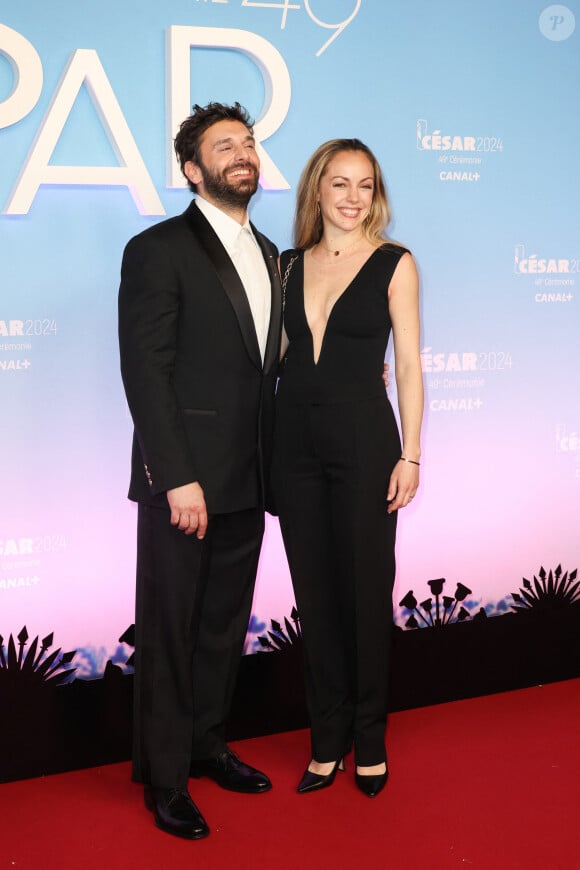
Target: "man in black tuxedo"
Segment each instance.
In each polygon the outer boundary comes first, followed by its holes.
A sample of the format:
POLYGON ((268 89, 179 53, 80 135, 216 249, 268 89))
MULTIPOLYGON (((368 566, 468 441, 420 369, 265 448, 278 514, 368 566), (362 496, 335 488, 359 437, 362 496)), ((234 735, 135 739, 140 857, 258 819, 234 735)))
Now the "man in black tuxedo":
POLYGON ((249 617, 264 523, 264 470, 268 467, 273 413, 273 399, 281 331, 281 296, 275 248, 248 220, 247 205, 258 186, 259 164, 251 123, 243 107, 211 103, 206 107, 195 106, 174 140, 182 170, 197 198, 182 215, 159 223, 131 239, 124 252, 119 299, 119 330, 122 378, 135 427, 129 497, 138 502, 136 637, 133 778, 145 784, 145 801, 160 829, 192 840, 209 834, 209 828, 187 791, 187 777, 207 775, 229 790, 258 793, 272 787, 267 776, 242 762, 225 744, 224 723, 229 711, 249 617))

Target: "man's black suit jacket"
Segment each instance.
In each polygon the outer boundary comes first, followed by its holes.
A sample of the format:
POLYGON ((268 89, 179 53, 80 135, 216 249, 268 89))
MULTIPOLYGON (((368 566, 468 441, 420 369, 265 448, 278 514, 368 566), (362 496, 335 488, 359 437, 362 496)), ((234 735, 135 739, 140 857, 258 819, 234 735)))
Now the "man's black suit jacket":
POLYGON ((153 226, 130 240, 124 252, 119 297, 119 331, 122 377, 135 428, 129 497, 135 501, 167 507, 166 490, 197 480, 203 488, 209 513, 227 513, 261 505, 264 499, 264 477, 269 465, 273 420, 273 404, 281 331, 281 292, 274 245, 252 226, 265 259, 271 282, 271 320, 263 366, 248 300, 235 267, 208 221, 193 202, 183 214, 153 226))

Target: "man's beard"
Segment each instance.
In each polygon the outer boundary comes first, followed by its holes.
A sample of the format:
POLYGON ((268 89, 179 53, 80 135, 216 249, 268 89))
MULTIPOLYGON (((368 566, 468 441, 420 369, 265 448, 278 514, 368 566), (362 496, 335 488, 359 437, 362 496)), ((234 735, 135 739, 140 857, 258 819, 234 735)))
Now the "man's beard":
POLYGON ((214 172, 199 162, 203 178, 204 189, 215 201, 227 206, 246 208, 251 198, 257 190, 259 174, 256 168, 250 163, 241 164, 234 169, 250 169, 254 176, 232 183, 227 180, 227 174, 231 169, 221 172, 214 172))

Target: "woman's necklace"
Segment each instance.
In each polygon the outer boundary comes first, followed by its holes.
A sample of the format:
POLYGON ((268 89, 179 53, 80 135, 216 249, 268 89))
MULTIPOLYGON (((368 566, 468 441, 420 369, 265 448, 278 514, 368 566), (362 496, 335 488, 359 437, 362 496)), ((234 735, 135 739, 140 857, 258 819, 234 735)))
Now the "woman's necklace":
POLYGON ((331 248, 324 244, 322 246, 328 253, 332 254, 336 257, 352 248, 362 240, 363 236, 361 235, 351 243, 345 247, 341 249, 337 249, 331 248))

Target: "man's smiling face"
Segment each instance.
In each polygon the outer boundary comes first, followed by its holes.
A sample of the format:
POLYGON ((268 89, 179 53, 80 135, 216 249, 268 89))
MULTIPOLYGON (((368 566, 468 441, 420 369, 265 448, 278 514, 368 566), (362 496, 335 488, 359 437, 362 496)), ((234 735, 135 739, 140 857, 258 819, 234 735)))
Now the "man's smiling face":
POLYGON ((188 161, 184 167, 187 177, 196 184, 198 193, 204 198, 218 206, 222 205, 246 208, 251 196, 257 191, 260 165, 253 136, 242 122, 227 120, 222 120, 209 127, 202 136, 199 149, 199 163, 188 161))

